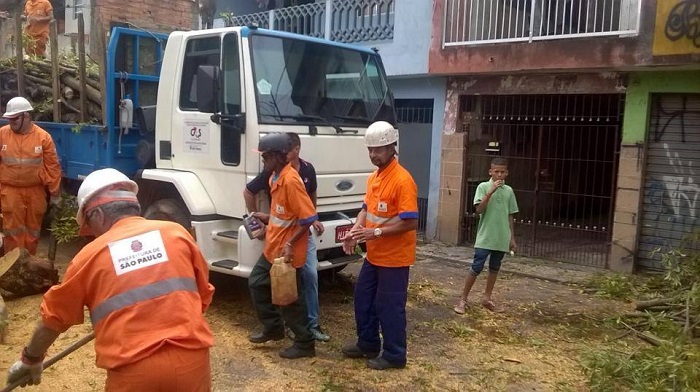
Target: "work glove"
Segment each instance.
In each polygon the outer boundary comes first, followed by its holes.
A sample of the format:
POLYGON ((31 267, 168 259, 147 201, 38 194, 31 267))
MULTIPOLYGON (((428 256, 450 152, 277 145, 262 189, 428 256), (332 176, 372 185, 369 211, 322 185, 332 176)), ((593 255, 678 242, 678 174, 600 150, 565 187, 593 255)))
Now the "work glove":
POLYGON ((19 385, 23 387, 27 385, 38 385, 41 381, 41 376, 43 369, 43 361, 32 364, 28 364, 20 360, 12 365, 8 371, 7 384, 11 384, 30 375, 30 377, 23 383, 19 385))

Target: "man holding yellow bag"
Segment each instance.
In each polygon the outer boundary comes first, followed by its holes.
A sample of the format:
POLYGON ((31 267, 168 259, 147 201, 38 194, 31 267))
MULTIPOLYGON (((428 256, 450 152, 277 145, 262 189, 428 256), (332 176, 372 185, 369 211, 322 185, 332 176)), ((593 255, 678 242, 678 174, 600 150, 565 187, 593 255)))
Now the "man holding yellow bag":
POLYGON ((307 327, 307 313, 302 294, 303 290, 300 269, 305 265, 309 228, 318 217, 313 204, 305 190, 304 185, 298 173, 287 161, 287 153, 293 148, 291 138, 285 133, 270 133, 261 138, 257 149, 262 156, 265 170, 273 173, 270 179, 270 191, 271 203, 269 223, 266 228, 263 253, 251 272, 249 279, 249 286, 251 297, 259 319, 263 325, 263 330, 250 336, 248 340, 254 343, 262 343, 272 340, 282 340, 285 336, 284 323, 294 332, 294 345, 279 352, 280 357, 290 359, 315 356, 315 346, 313 336, 307 327), (281 256, 296 269, 297 300, 289 305, 277 307, 272 302, 270 272, 273 260, 281 256))

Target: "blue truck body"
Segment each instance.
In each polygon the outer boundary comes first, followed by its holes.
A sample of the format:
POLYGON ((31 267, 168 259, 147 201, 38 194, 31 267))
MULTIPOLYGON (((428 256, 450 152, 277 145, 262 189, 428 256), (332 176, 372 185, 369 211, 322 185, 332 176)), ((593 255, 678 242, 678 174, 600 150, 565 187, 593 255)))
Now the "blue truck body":
POLYGON ((111 33, 106 55, 106 91, 101 92, 106 96, 106 105, 102 109, 106 114, 107 124, 84 124, 45 122, 36 123, 51 134, 56 146, 64 177, 73 180, 80 180, 94 170, 109 167, 114 168, 133 178, 137 171, 143 168, 145 162, 137 160, 137 146, 146 142, 152 143, 153 135, 141 131, 136 123, 119 137, 122 130, 119 125, 119 106, 121 97, 130 98, 133 102, 133 108, 156 104, 157 87, 167 35, 134 29, 115 27, 111 33))

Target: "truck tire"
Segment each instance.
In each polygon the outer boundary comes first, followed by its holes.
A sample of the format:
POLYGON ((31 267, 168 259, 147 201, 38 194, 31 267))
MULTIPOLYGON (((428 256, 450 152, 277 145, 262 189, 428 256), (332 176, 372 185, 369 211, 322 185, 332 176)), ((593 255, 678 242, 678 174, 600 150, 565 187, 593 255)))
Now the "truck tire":
POLYGON ((143 214, 143 217, 147 219, 170 221, 178 223, 188 230, 191 226, 191 216, 185 205, 180 200, 172 199, 162 199, 156 201, 147 208, 143 214))

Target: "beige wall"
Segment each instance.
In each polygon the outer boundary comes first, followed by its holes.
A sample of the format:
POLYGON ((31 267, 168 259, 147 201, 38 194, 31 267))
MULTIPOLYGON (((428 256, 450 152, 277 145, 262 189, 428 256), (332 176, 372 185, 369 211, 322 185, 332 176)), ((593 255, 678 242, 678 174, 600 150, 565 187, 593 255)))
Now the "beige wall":
POLYGON ((451 134, 443 134, 442 139, 441 166, 441 175, 438 216, 437 237, 438 240, 446 243, 455 244, 459 243, 461 233, 462 201, 464 189, 463 178, 466 133, 455 133, 451 134))
POLYGON ((640 198, 640 190, 642 182, 643 164, 642 149, 635 144, 623 144, 621 148, 618 169, 617 191, 615 205, 612 239, 612 244, 609 257, 608 268, 618 272, 632 273, 634 269, 634 259, 637 240, 638 225, 639 221, 638 217, 640 198))

